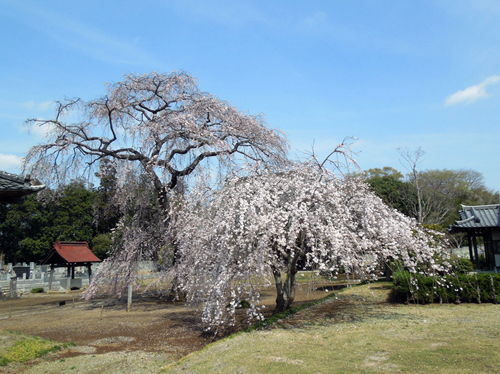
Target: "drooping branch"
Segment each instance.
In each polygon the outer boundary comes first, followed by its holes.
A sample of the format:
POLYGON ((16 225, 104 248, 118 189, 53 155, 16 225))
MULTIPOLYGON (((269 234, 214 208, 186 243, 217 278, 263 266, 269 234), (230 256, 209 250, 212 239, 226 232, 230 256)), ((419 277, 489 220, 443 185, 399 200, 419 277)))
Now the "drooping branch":
POLYGON ((227 323, 232 317, 231 307, 242 299, 251 300, 250 316, 258 317, 260 310, 259 299, 249 294, 252 280, 265 280, 271 271, 274 278, 277 294, 276 312, 290 307, 294 297, 295 274, 300 257, 318 270, 336 274, 342 267, 348 273, 370 277, 381 262, 397 259, 414 273, 420 265, 428 272, 443 268, 434 262, 434 256, 441 252, 441 248, 429 246, 428 238, 415 221, 386 206, 359 178, 338 178, 332 171, 325 168, 319 169, 316 160, 302 163, 292 163, 278 172, 269 168, 255 169, 243 177, 235 177, 228 181, 207 200, 203 189, 192 191, 178 219, 174 236, 181 255, 177 274, 180 278, 180 288, 187 293, 188 301, 203 304, 203 319, 209 328, 227 323), (282 278, 282 272, 286 273, 286 279, 282 278))
MULTIPOLYGON (((175 72, 168 74, 153 73, 141 75, 128 74, 121 82, 109 85, 105 95, 92 101, 73 99, 60 102, 53 119, 32 119, 27 121, 28 126, 43 126, 49 130, 45 143, 31 148, 24 160, 24 169, 35 178, 54 184, 63 184, 76 177, 98 170, 101 161, 106 160, 112 162, 117 174, 117 191, 114 202, 122 214, 115 237, 115 251, 96 278, 106 282, 109 269, 118 285, 133 280, 134 262, 145 258, 171 263, 176 251, 164 234, 173 219, 169 214, 170 201, 179 201, 175 188, 180 184, 185 185, 189 178, 209 179, 241 166, 242 162, 251 163, 256 161, 275 165, 285 162, 289 146, 284 134, 278 130, 269 129, 263 117, 242 112, 211 94, 200 90, 195 79, 184 72, 175 72)), ((87 295, 94 295, 99 288, 93 285, 87 295)))
POLYGON ((176 179, 192 174, 203 161, 214 158, 226 165, 231 164, 231 157, 238 154, 251 161, 277 162, 286 159, 288 145, 282 133, 267 128, 261 117, 245 114, 210 94, 200 91, 194 79, 186 73, 176 72, 168 74, 127 75, 123 81, 109 86, 107 95, 94 101, 86 102, 80 99, 72 99, 60 103, 53 120, 30 119, 26 122, 30 125, 40 125, 50 129, 45 145, 32 148, 24 160, 24 167, 36 177, 50 180, 50 174, 58 175, 62 178, 82 172, 84 168, 92 167, 103 158, 126 162, 139 163, 155 184, 159 183, 168 189, 175 187, 176 179))

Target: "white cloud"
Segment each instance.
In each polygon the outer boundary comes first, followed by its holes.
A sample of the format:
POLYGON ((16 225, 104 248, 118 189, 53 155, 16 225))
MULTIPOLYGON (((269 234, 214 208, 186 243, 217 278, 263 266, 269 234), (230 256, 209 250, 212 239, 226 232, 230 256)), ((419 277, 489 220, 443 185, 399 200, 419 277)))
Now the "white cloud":
POLYGON ((18 168, 21 164, 22 160, 21 157, 11 154, 4 154, 0 153, 0 170, 10 170, 8 169, 18 168))
POLYGON ((29 132, 34 135, 41 138, 45 138, 52 129, 53 131, 54 125, 49 123, 48 123, 41 125, 35 124, 29 128, 29 132))
POLYGON ((448 96, 445 102, 446 106, 454 105, 465 102, 466 103, 471 103, 479 99, 488 97, 486 90, 486 86, 500 82, 500 75, 492 75, 479 84, 472 86, 448 96))
POLYGON ((312 16, 307 17, 304 22, 304 24, 308 27, 318 30, 322 30, 330 28, 331 26, 329 22, 327 14, 321 11, 316 13, 312 16))

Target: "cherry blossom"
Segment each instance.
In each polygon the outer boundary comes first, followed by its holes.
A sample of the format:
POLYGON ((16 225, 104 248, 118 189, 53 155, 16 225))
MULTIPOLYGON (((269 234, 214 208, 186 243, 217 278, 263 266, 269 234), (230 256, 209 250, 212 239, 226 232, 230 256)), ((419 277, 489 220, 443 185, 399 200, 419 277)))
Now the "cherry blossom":
POLYGON ((289 308, 294 300, 297 263, 303 258, 314 269, 335 274, 341 270, 362 277, 375 276, 381 264, 397 259, 414 273, 423 263, 427 268, 442 251, 440 245, 430 245, 428 235, 418 226, 416 221, 386 206, 361 179, 339 177, 321 165, 314 158, 306 162, 291 164, 279 171, 269 168, 255 168, 245 175, 229 179, 222 188, 211 192, 208 197, 204 190, 194 191, 185 202, 181 214, 176 216, 176 243, 182 256, 176 271, 179 277, 179 288, 187 294, 188 301, 201 306, 203 319, 207 326, 215 328, 231 321, 237 305, 245 298, 251 305, 247 312, 250 317, 261 317, 259 286, 272 274, 277 292, 275 313, 289 308))

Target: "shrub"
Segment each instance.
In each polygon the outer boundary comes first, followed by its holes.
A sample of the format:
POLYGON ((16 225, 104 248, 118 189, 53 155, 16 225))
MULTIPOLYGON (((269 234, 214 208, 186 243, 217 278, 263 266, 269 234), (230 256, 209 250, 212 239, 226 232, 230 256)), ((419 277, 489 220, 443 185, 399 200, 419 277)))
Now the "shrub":
POLYGON ((465 274, 474 270, 474 266, 472 262, 469 259, 460 257, 452 257, 451 262, 453 269, 456 274, 465 274))
POLYGON ((393 274, 393 300, 401 302, 427 303, 438 302, 477 302, 475 303, 487 302, 500 303, 500 274, 474 274, 470 275, 464 274, 447 275, 443 277, 435 277, 419 274, 410 275, 408 271, 400 271, 393 274))
POLYGON ((31 293, 42 293, 44 292, 44 288, 42 287, 38 288, 33 288, 31 291, 31 293))
POLYGON ((480 256, 479 254, 479 269, 487 269, 488 267, 488 261, 487 263, 485 255, 481 254, 480 256))

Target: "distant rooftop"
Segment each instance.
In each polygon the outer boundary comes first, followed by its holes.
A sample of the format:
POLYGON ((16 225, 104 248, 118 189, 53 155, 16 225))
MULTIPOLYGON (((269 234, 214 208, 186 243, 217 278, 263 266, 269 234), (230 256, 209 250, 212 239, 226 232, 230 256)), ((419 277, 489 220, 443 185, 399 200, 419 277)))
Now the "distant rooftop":
POLYGON ((460 231, 469 229, 482 228, 500 227, 500 204, 495 204, 489 205, 468 206, 462 205, 462 210, 458 213, 460 213, 461 220, 456 221, 451 227, 451 231, 460 231))
POLYGON ((86 242, 55 241, 53 250, 43 262, 43 264, 60 264, 64 265, 69 264, 78 265, 89 264, 95 262, 102 262, 99 258, 94 255, 86 242))
POLYGON ((0 203, 21 203, 22 201, 21 197, 35 193, 45 188, 45 185, 32 185, 30 176, 28 175, 24 177, 12 174, 0 170, 0 203))

